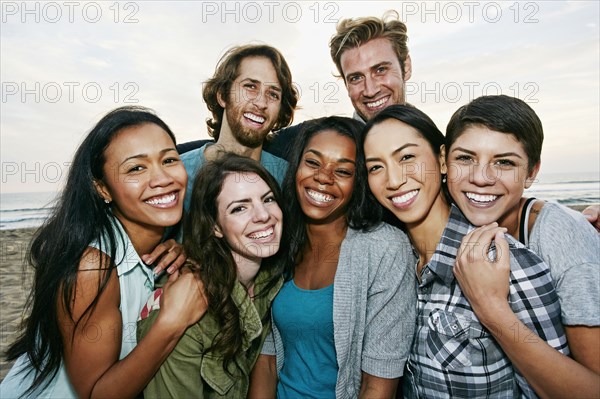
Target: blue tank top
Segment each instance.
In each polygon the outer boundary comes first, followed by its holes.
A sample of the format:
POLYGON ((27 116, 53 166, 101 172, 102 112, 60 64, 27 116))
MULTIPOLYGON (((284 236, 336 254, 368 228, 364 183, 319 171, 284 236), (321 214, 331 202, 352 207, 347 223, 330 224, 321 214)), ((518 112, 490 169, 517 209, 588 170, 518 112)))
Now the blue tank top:
POLYGON ((307 290, 297 287, 291 279, 286 282, 273 303, 273 318, 282 338, 284 350, 284 364, 279 376, 277 391, 277 398, 335 398, 335 392, 338 370, 334 340, 333 321, 333 284, 324 288, 315 290, 307 290))

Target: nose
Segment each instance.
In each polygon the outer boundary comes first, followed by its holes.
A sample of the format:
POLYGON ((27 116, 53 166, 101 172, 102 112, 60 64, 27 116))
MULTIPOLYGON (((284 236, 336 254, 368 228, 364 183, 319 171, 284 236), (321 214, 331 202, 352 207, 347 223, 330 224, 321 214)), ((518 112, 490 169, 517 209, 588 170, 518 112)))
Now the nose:
POLYGON ((386 175, 387 179, 386 184, 386 188, 389 190, 396 190, 400 187, 406 182, 407 178, 407 170, 405 170, 405 165, 401 166, 397 165, 393 165, 389 167, 388 166, 386 175))
POLYGON ((318 182, 323 185, 329 185, 333 184, 333 169, 332 165, 325 165, 321 167, 316 171, 315 172, 314 179, 318 182))
POLYGON ((173 182, 174 180, 170 173, 166 169, 163 165, 152 168, 149 182, 149 186, 153 188, 156 187, 162 187, 167 186, 173 182))
POLYGON ((269 220, 270 216, 270 214, 265 204, 262 201, 254 207, 253 217, 253 221, 256 222, 265 222, 269 220))
POLYGON ((267 93, 265 92, 260 92, 257 96, 252 99, 252 103, 259 109, 262 110, 266 109, 267 105, 267 93))
POLYGON ((495 171, 487 164, 474 164, 470 167, 469 174, 469 181, 473 184, 478 186, 482 186, 493 185, 497 179, 495 171))
POLYGON ((364 82, 364 96, 367 97, 373 97, 377 95, 379 91, 380 86, 378 80, 373 78, 369 76, 366 76, 364 82))

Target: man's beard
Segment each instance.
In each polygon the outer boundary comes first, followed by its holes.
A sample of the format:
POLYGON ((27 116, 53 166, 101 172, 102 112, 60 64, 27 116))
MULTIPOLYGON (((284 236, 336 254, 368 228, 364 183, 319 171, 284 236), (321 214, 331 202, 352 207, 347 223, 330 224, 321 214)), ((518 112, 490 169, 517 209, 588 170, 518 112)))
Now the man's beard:
MULTIPOLYGON (((248 128, 242 125, 243 112, 239 113, 235 112, 231 114, 227 114, 228 123, 234 138, 242 145, 249 148, 256 148, 263 145, 272 125, 269 125, 268 128, 264 128, 257 130, 248 128)), ((266 119, 264 123, 267 123, 266 119)))

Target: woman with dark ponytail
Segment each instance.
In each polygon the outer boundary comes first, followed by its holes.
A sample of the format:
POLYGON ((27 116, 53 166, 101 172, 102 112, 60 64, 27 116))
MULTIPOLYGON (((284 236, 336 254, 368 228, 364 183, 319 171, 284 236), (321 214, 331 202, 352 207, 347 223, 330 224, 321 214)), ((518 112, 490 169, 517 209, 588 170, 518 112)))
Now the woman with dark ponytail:
POLYGON ((7 358, 18 361, 0 386, 0 397, 134 397, 139 394, 171 351, 187 327, 198 320, 205 308, 198 306, 203 296, 201 288, 191 274, 172 273, 165 288, 162 317, 143 341, 136 345, 136 321, 141 309, 154 288, 153 270, 141 260, 141 256, 152 252, 161 241, 166 227, 177 224, 181 219, 187 176, 175 147, 175 139, 169 127, 150 110, 140 107, 123 107, 112 111, 102 118, 86 137, 76 152, 65 187, 52 215, 38 231, 31 244, 28 261, 35 270, 35 279, 28 305, 30 313, 20 337, 8 350, 7 358))

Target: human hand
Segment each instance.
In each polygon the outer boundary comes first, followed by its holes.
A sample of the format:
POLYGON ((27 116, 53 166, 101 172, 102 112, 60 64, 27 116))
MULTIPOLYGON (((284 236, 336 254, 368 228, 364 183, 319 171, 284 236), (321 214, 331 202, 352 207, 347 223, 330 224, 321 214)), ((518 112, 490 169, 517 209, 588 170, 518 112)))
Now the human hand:
POLYGON ((582 212, 583 214, 587 219, 595 228, 600 234, 600 205, 592 205, 585 208, 582 212))
POLYGON ((184 264, 187 258, 182 245, 177 242, 173 239, 168 240, 163 242, 156 246, 154 250, 149 254, 142 255, 141 258, 144 262, 149 265, 153 264, 158 260, 158 264, 154 267, 153 271, 156 276, 162 273, 164 269, 168 267, 167 272, 172 275, 177 270, 184 264))
POLYGON ((497 222, 475 229, 464 237, 461 243, 453 271, 462 291, 482 323, 493 318, 498 309, 508 307, 507 297, 509 292, 510 270, 510 259, 508 243, 504 237, 507 228, 498 227, 497 222), (495 259, 491 260, 487 255, 493 240, 495 241, 496 253, 495 259))
POLYGON ((189 269, 185 268, 173 272, 164 286, 160 304, 161 311, 159 317, 169 324, 184 329, 200 320, 208 308, 208 299, 202 281, 193 273, 189 269))

